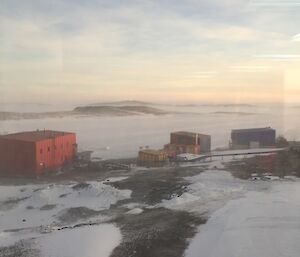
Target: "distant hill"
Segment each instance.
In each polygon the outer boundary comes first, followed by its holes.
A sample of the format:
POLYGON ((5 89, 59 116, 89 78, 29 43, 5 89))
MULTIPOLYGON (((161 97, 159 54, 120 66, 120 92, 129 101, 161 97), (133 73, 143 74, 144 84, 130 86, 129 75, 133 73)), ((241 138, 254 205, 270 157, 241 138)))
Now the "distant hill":
POLYGON ((45 112, 35 113, 37 112, 29 112, 24 113, 16 112, 0 112, 0 120, 11 120, 32 119, 55 118, 60 118, 72 116, 121 116, 145 115, 146 114, 159 115, 163 115, 168 113, 166 111, 148 106, 136 105, 129 106, 125 105, 126 106, 85 106, 77 107, 73 110, 69 111, 45 112))
POLYGON ((132 105, 136 106, 140 106, 157 105, 154 103, 146 102, 142 101, 132 100, 125 100, 121 101, 109 102, 96 103, 90 104, 86 106, 132 106, 132 105))
POLYGON ((232 107, 254 107, 256 106, 251 104, 227 103, 218 103, 220 104, 215 103, 211 104, 203 103, 171 103, 165 102, 167 103, 160 102, 162 103, 149 102, 134 100, 122 100, 124 101, 106 102, 94 103, 86 105, 87 106, 159 106, 180 107, 223 107, 227 108, 232 107))
POLYGON ((249 104, 218 104, 214 106, 227 107, 255 107, 255 105, 249 104))
POLYGON ((106 115, 123 116, 145 114, 162 115, 168 113, 165 111, 160 109, 147 106, 139 105, 135 106, 135 105, 130 106, 124 105, 126 106, 92 106, 76 107, 73 111, 73 112, 83 114, 106 115))

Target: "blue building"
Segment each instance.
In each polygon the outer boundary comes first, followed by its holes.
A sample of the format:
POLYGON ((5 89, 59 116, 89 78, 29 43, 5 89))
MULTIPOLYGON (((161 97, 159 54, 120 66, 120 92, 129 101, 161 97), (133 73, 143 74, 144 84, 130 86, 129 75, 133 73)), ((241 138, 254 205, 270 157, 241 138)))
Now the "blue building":
POLYGON ((276 130, 271 128, 272 127, 268 127, 264 128, 260 128, 242 129, 238 129, 232 130, 231 135, 232 144, 232 148, 237 149, 255 148, 266 147, 274 147, 276 143, 276 130))

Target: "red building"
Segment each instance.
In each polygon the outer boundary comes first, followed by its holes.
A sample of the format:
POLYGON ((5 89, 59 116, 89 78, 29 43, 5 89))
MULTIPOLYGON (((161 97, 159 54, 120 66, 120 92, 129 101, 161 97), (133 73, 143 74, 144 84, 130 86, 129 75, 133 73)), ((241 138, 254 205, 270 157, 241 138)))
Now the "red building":
POLYGON ((0 174, 16 176, 38 176, 48 171, 61 167, 74 159, 76 155, 77 150, 76 137, 76 133, 63 132, 47 130, 38 130, 36 131, 24 132, 0 136, 0 174))
POLYGON ((189 132, 183 131, 180 131, 176 132, 172 132, 170 136, 170 143, 166 145, 165 144, 165 149, 169 154, 170 156, 174 156, 178 154, 185 153, 198 154, 208 152, 212 151, 211 150, 211 136, 198 133, 189 132))

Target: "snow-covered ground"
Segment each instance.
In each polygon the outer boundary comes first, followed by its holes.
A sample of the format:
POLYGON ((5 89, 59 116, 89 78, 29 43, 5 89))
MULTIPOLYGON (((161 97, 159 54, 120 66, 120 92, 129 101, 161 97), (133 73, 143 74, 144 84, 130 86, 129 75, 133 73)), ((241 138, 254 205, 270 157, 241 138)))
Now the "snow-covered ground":
POLYGON ((115 226, 111 224, 100 224, 102 225, 80 227, 72 229, 68 229, 61 231, 54 231, 49 234, 25 233, 20 232, 18 233, 0 233, 0 246, 10 246, 22 239, 26 239, 35 238, 31 241, 33 247, 39 251, 40 256, 47 257, 108 257, 115 247, 118 246, 121 241, 122 237, 120 230, 115 226))
POLYGON ((243 198, 232 200, 222 208, 215 212, 205 225, 200 227, 198 235, 193 240, 186 252, 186 257, 251 257, 255 256, 264 257, 299 257, 300 247, 299 241, 300 239, 300 181, 288 182, 281 181, 272 183, 272 187, 268 190, 247 192, 243 198))
POLYGON ((50 234, 46 236, 42 236, 35 240, 36 246, 37 244, 41 252, 41 256, 50 257, 108 257, 114 248, 120 244, 122 238, 120 230, 113 225, 109 224, 104 224, 96 226, 88 227, 83 227, 75 229, 62 231, 57 231, 50 234))
MULTIPOLYGON (((104 183, 108 181, 120 181, 127 177, 117 177, 115 178, 109 178, 102 182, 94 181, 84 183, 54 184, 27 185, 21 186, 0 186, 0 248, 11 246, 20 241, 34 238, 33 242, 34 248, 40 251, 41 256, 50 257, 80 257, 84 256, 91 257, 107 257, 111 252, 120 242, 122 237, 118 228, 111 224, 107 224, 69 228, 62 230, 58 230, 59 226, 59 217, 65 214, 68 209, 77 207, 90 209, 94 212, 109 209, 111 205, 116 203, 117 201, 130 198, 131 194, 131 190, 119 190, 104 183)), ((97 215, 97 221, 105 220, 105 216, 97 215)), ((72 221, 66 224, 72 225, 72 221)))
MULTIPOLYGON (((121 206, 127 208, 123 215, 142 215, 148 208, 165 207, 171 209, 187 211, 200 214, 208 218, 208 223, 200 226, 198 234, 193 238, 185 254, 186 257, 251 257, 255 256, 264 257, 294 257, 299 256, 300 224, 300 180, 293 177, 282 179, 277 178, 268 180, 241 180, 232 176, 230 172, 225 170, 224 162, 233 161, 231 157, 215 157, 209 162, 192 163, 192 166, 203 166, 205 171, 197 175, 185 178, 190 184, 183 189, 184 193, 178 195, 174 194, 168 199, 162 199, 161 203, 151 207, 138 202, 128 202, 121 206)), ((39 250, 41 256, 50 257, 61 257, 62 252, 64 257, 108 257, 115 247, 121 242, 122 236, 120 230, 112 224, 90 225, 89 221, 106 222, 105 217, 97 215, 96 220, 86 218, 80 227, 72 226, 59 230, 62 226, 57 218, 69 208, 83 207, 98 211, 106 210, 117 201, 131 198, 131 190, 120 190, 104 183, 125 180, 128 176, 121 176, 106 179, 102 181, 91 181, 86 183, 50 184, 41 184, 18 186, 0 186, 0 248, 11 246, 22 240, 30 240, 33 248, 39 250)), ((184 164, 186 167, 191 164, 184 164)))
MULTIPOLYGON (((120 200, 130 198, 131 192, 130 190, 119 190, 102 182, 97 182, 93 181, 83 185, 83 187, 76 188, 77 184, 73 183, 65 185, 61 184, 41 185, 11 186, 0 186, 0 230, 4 230, 26 228, 34 227, 42 225, 50 225, 54 223, 58 215, 62 214, 65 209, 77 207, 84 207, 92 209, 96 211, 107 209, 113 204, 120 200)), ((113 178, 110 180, 117 180, 113 178)))
POLYGON ((198 175, 186 179, 192 183, 187 188, 186 192, 179 196, 175 195, 169 200, 164 200, 159 205, 167 208, 183 210, 195 211, 199 213, 204 214, 202 213, 211 214, 215 210, 224 204, 230 199, 241 196, 245 193, 247 184, 243 182, 238 179, 233 178, 231 174, 225 171, 217 170, 209 170, 198 175))
MULTIPOLYGON (((187 188, 186 192, 181 195, 174 195, 170 200, 164 200, 159 205, 167 208, 183 210, 199 213, 207 216, 208 220, 207 224, 199 226, 199 232, 192 240, 185 254, 186 257, 251 257, 255 256, 264 257, 294 257, 299 256, 300 248, 299 242, 300 238, 300 179, 293 177, 288 177, 281 179, 269 175, 270 179, 266 181, 241 180, 233 177, 229 172, 225 171, 220 159, 214 158, 206 171, 198 175, 186 178, 191 183, 187 188)), ((222 161, 229 162, 229 156, 222 161)))
MULTIPOLYGON (((239 179, 232 176, 232 174, 224 169, 224 162, 232 161, 232 157, 223 157, 223 161, 221 157, 214 157, 212 161, 203 163, 202 165, 208 165, 207 170, 195 176, 184 178, 190 182, 190 184, 186 189, 186 192, 181 195, 175 195, 169 199, 162 200, 162 203, 157 205, 160 206, 172 209, 185 210, 205 214, 209 217, 214 212, 228 202, 229 200, 242 197, 249 191, 258 191, 265 190, 270 187, 271 184, 264 181, 256 181, 256 183, 239 179)), ((200 166, 196 163, 191 166, 200 166)))

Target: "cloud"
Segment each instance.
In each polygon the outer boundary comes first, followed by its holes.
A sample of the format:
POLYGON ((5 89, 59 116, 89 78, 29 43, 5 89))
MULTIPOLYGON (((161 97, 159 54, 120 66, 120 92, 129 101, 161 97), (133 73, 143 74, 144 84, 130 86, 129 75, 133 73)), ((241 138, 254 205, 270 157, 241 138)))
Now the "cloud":
POLYGON ((298 0, 253 0, 249 2, 250 7, 251 6, 264 7, 300 7, 300 1, 298 0))
POLYGON ((300 42, 300 33, 298 34, 297 34, 292 37, 292 41, 295 42, 300 42))
MULTIPOLYGON (((224 85, 224 90, 230 86, 230 79, 221 77, 224 71, 248 73, 250 78, 265 69, 276 58, 264 55, 256 56, 250 65, 237 65, 245 62, 258 52, 279 52, 287 49, 289 38, 285 22, 281 27, 276 25, 279 21, 270 14, 268 22, 260 19, 265 14, 257 12, 245 12, 242 7, 247 0, 212 1, 196 0, 153 1, 143 0, 115 1, 100 1, 96 0, 86 1, 72 0, 54 1, 47 0, 43 1, 31 0, 25 1, 5 0, 0 12, 1 35, 0 48, 0 66, 1 78, 0 85, 8 91, 11 85, 16 93, 18 88, 33 94, 55 91, 65 93, 80 92, 88 89, 93 94, 100 94, 104 91, 111 95, 117 92, 135 92, 140 95, 154 87, 172 90, 181 85, 200 86, 211 83, 224 85)), ((288 49, 285 54, 290 55, 288 49)), ((253 79, 256 84, 261 83, 253 79)))
POLYGON ((266 72, 270 71, 271 67, 269 66, 260 66, 256 65, 248 66, 250 65, 246 66, 241 65, 239 66, 233 66, 229 67, 229 71, 232 72, 236 72, 241 73, 239 72, 253 73, 262 72, 266 72))
POLYGON ((267 59, 273 61, 294 61, 300 59, 300 55, 298 54, 262 54, 258 55, 255 55, 254 58, 261 59, 267 59))

